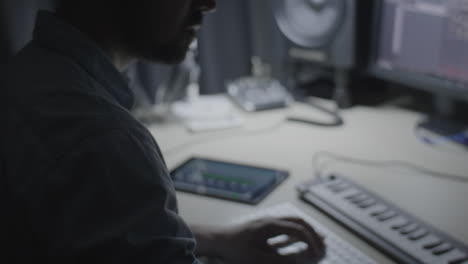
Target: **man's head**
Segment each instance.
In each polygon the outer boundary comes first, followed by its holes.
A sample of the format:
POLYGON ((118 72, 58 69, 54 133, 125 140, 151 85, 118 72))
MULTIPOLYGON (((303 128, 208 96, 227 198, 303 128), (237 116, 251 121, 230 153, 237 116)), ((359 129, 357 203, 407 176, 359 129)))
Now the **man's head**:
POLYGON ((158 62, 169 63, 178 63, 184 58, 190 44, 195 37, 196 32, 202 23, 204 13, 211 11, 216 7, 216 0, 58 0, 58 14, 63 17, 95 40, 106 49, 121 52, 126 56, 158 62))

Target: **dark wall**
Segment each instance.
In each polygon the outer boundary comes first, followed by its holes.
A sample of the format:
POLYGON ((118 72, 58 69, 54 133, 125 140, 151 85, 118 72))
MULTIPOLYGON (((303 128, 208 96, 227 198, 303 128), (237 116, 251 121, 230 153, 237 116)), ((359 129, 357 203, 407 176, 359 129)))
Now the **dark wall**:
POLYGON ((212 93, 223 92, 225 89, 225 82, 241 76, 249 75, 251 71, 251 56, 258 56, 272 65, 274 76, 281 78, 283 71, 282 67, 286 52, 285 41, 283 37, 277 29, 271 10, 271 0, 227 0, 218 2, 217 12, 210 16, 207 20, 201 34, 201 44, 202 86, 201 88, 204 93, 212 93))
POLYGON ((281 33, 276 25, 272 10, 272 0, 256 0, 254 1, 248 1, 249 3, 248 9, 251 18, 250 29, 250 42, 252 46, 252 54, 260 57, 272 66, 272 72, 273 76, 279 79, 283 79, 285 74, 284 67, 286 62, 287 50, 287 42, 285 38, 281 33))
POLYGON ((37 11, 40 9, 52 9, 52 0, 0 0, 0 63, 4 63, 9 58, 26 44, 31 38, 37 11))
POLYGON ((250 18, 247 9, 249 0, 218 1, 218 5, 217 12, 209 16, 206 20, 200 36, 200 62, 202 67, 201 86, 201 91, 205 93, 216 93, 223 89, 226 80, 232 79, 249 73, 251 48, 249 44, 249 26, 250 18))

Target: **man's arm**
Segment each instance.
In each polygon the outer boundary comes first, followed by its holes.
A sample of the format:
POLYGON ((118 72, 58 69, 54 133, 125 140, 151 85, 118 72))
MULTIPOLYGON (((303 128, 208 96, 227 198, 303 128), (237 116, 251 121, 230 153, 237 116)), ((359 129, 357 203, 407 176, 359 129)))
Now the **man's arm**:
POLYGON ((38 239, 38 246, 44 247, 44 254, 50 257, 51 261, 56 259, 72 261, 67 263, 132 263, 197 263, 194 253, 195 241, 190 231, 178 214, 174 192, 166 168, 151 139, 132 134, 127 131, 114 131, 101 136, 84 141, 58 162, 59 166, 38 181, 33 188, 34 196, 29 202, 33 227, 38 239))

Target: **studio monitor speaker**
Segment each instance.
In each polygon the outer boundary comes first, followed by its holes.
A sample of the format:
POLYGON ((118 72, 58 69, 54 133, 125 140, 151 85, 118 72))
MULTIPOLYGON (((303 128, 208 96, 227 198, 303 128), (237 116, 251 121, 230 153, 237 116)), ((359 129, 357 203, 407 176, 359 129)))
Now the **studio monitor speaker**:
POLYGON ((336 84, 336 91, 339 105, 345 107, 350 105, 347 88, 348 82, 347 73, 357 65, 359 58, 358 51, 363 49, 366 44, 360 36, 358 30, 362 30, 366 25, 362 25, 362 16, 367 16, 363 10, 370 10, 369 4, 373 0, 273 0, 273 11, 275 19, 280 30, 288 40, 288 59, 308 62, 323 66, 332 68, 336 70, 335 80, 336 84))
POLYGON ((355 56, 357 8, 357 0, 274 0, 274 12, 276 21, 281 31, 290 41, 289 55, 292 57, 343 68, 349 68, 353 66, 355 62, 355 56))

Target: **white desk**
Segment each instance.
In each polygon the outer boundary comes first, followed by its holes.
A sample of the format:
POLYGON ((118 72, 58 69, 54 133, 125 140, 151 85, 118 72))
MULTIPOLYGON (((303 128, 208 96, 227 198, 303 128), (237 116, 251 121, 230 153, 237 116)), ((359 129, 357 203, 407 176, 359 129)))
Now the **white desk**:
MULTIPOLYGON (((325 150, 357 158, 375 160, 403 160, 428 169, 459 175, 468 175, 468 151, 448 151, 423 144, 414 136, 414 126, 421 119, 422 115, 391 107, 375 109, 376 108, 356 107, 342 113, 345 120, 345 126, 338 128, 323 128, 299 123, 281 122, 288 115, 314 116, 318 113, 308 105, 296 104, 292 108, 245 115, 246 121, 244 127, 225 131, 193 134, 177 123, 150 126, 150 129, 160 145, 170 169, 186 159, 195 155, 224 160, 270 167, 276 167, 288 170, 292 176, 257 206, 248 205, 178 192, 180 212, 187 222, 221 225, 240 215, 245 214, 283 202, 290 202, 298 206, 381 263, 394 263, 318 211, 298 199, 295 186, 313 176, 312 155, 318 151, 325 150)), ((466 225, 468 217, 468 185, 418 174, 414 172, 403 172, 336 163, 331 168, 338 172, 345 172, 348 177, 381 195, 390 201, 465 243, 468 244, 468 229, 466 225)))

